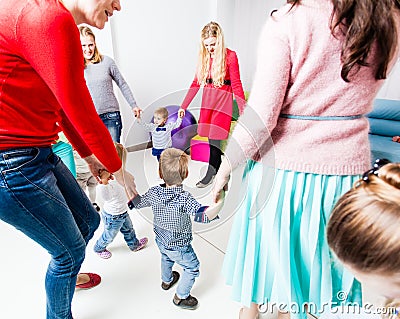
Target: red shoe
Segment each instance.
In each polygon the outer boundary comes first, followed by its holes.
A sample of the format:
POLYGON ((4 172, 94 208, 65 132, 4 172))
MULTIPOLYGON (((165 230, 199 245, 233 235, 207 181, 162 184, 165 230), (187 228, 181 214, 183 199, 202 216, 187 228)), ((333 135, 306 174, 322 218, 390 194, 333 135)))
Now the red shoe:
POLYGON ((100 284, 101 280, 101 277, 98 275, 94 273, 82 273, 80 274, 85 274, 89 276, 89 281, 85 283, 81 284, 77 284, 75 288, 78 289, 89 289, 94 287, 100 284))

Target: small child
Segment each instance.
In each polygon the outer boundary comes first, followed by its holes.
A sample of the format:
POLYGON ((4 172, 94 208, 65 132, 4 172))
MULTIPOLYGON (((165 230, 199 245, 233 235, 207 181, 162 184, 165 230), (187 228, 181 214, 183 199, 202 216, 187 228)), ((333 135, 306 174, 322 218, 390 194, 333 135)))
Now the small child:
POLYGON ((181 125, 182 121, 183 114, 180 113, 179 116, 175 122, 166 123, 168 118, 168 110, 164 107, 159 107, 154 111, 153 122, 155 123, 144 123, 141 118, 141 112, 136 112, 138 123, 142 125, 146 131, 150 132, 152 136, 152 140, 153 146, 152 151, 152 155, 157 157, 158 162, 160 160, 160 156, 163 150, 168 148, 172 146, 172 142, 171 131, 177 128, 181 125))
POLYGON ((194 216, 194 221, 205 223, 217 218, 223 204, 223 199, 211 207, 203 206, 188 192, 183 189, 182 182, 188 175, 188 155, 182 151, 175 148, 168 148, 161 155, 159 163, 159 173, 165 184, 152 187, 142 196, 138 195, 129 202, 129 208, 152 207, 154 218, 154 225, 155 239, 161 254, 161 269, 162 289, 167 290, 177 283, 180 276, 178 272, 171 270, 175 262, 184 270, 172 302, 179 307, 187 309, 195 309, 198 303, 197 299, 189 294, 196 278, 199 274, 199 261, 191 245, 192 237, 192 226, 190 215, 194 216))
POLYGON ((97 211, 99 212, 100 208, 96 202, 96 187, 98 183, 96 179, 92 174, 86 161, 83 159, 81 157, 75 149, 73 152, 75 162, 76 170, 76 179, 81 188, 86 192, 87 191, 90 200, 97 211))
MULTIPOLYGON (((103 198, 104 202, 102 214, 104 225, 104 230, 101 236, 94 245, 94 251, 102 258, 107 259, 112 256, 111 252, 106 248, 115 238, 119 231, 122 233, 127 244, 130 249, 135 252, 140 250, 145 247, 148 241, 148 237, 144 237, 139 240, 137 238, 128 212, 127 197, 124 189, 116 180, 110 179, 110 173, 104 170, 101 174, 101 178, 102 184, 98 184, 99 195, 103 198)), ((120 143, 115 143, 118 154, 124 166, 126 160, 126 150, 120 143)))

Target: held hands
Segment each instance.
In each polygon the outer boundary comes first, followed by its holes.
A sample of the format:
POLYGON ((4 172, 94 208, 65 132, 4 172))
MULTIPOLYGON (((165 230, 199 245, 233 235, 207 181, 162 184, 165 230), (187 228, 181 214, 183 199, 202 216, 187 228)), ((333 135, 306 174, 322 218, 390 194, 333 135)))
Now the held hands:
POLYGON ((94 176, 99 183, 102 183, 101 178, 101 174, 103 171, 107 171, 107 170, 102 163, 98 160, 96 156, 92 154, 92 155, 89 156, 84 158, 84 159, 87 163, 90 171, 93 176, 94 176))
POLYGON ((212 220, 216 218, 221 210, 224 204, 225 195, 225 191, 223 190, 221 190, 220 195, 218 201, 214 203, 207 208, 205 212, 209 220, 212 220))
POLYGON ((121 167, 120 169, 112 174, 107 171, 106 167, 97 159, 93 154, 83 159, 88 163, 88 166, 92 174, 100 184, 108 184, 108 181, 115 178, 118 182, 120 184, 124 187, 127 194, 128 198, 134 198, 137 194, 136 187, 133 175, 121 167))
POLYGON ((107 185, 108 185, 108 181, 111 179, 113 179, 112 174, 110 173, 106 170, 102 170, 100 173, 100 179, 102 184, 107 185))
POLYGON ((129 199, 130 199, 138 195, 133 175, 121 167, 119 170, 113 173, 113 175, 120 185, 122 185, 125 189, 125 191, 129 199))
POLYGON ((182 118, 185 116, 185 110, 181 108, 178 110, 178 115, 181 119, 182 118))

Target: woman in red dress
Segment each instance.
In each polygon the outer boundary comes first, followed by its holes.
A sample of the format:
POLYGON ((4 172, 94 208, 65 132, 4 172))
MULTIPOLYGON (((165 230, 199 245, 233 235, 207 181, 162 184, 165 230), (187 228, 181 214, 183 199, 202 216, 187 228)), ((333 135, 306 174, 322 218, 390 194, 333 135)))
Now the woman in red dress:
POLYGON ((242 113, 245 103, 245 98, 240 76, 238 60, 235 52, 225 47, 223 33, 221 27, 215 22, 211 22, 203 27, 201 34, 201 42, 197 70, 195 77, 185 98, 181 106, 180 113, 185 111, 201 87, 203 90, 202 101, 198 126, 198 135, 209 138, 210 150, 209 163, 207 172, 203 179, 196 184, 197 187, 202 188, 211 184, 217 171, 221 163, 221 141, 228 138, 231 123, 233 106, 233 93, 236 98, 240 114, 242 113))

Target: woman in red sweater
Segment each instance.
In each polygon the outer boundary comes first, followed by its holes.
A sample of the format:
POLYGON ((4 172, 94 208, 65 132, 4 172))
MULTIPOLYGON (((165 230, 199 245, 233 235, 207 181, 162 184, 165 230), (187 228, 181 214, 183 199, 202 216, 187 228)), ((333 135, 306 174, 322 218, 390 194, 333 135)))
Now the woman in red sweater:
POLYGON ((233 102, 232 92, 234 94, 238 104, 240 114, 242 113, 245 102, 245 98, 241 81, 237 56, 235 52, 225 47, 223 33, 221 27, 215 22, 211 22, 204 26, 201 32, 201 42, 197 70, 195 77, 185 98, 181 106, 180 113, 185 111, 201 87, 203 88, 202 102, 198 127, 198 135, 209 138, 210 152, 208 169, 205 177, 195 185, 200 188, 208 186, 213 180, 215 175, 218 170, 221 163, 221 140, 227 139, 229 134, 232 116, 233 102))
MULTIPOLYGON (((58 138, 58 132, 62 130, 78 152, 87 162, 94 176, 98 178, 103 169, 109 171, 125 188, 130 198, 136 194, 133 176, 123 169, 110 136, 97 114, 85 83, 80 38, 76 24, 86 23, 101 29, 114 11, 121 9, 119 0, 34 0, 0 0, 0 11, 5 13, 0 19, 0 209, 0 219, 21 231, 48 251, 51 257, 46 276, 47 319, 72 319, 71 303, 77 282, 77 276, 85 256, 86 245, 99 225, 99 216, 68 169, 50 147, 58 138)), ((78 288, 89 288, 100 282, 100 276, 86 273, 86 283, 78 283, 78 288)))

